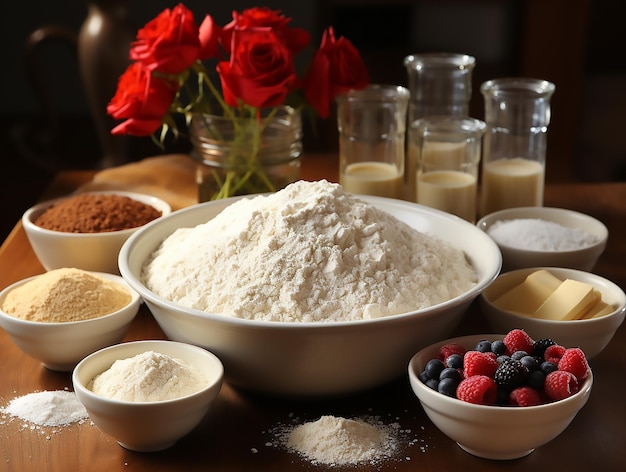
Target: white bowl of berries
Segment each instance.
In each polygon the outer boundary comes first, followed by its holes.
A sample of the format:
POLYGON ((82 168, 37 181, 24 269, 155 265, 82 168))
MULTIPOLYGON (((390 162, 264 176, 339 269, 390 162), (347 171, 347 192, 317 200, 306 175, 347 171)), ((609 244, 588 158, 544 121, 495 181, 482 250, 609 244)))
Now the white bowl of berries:
POLYGON ((410 361, 408 371, 411 386, 430 420, 445 434, 470 454, 486 459, 507 460, 523 457, 555 438, 564 431, 587 401, 591 392, 593 375, 583 351, 579 348, 567 348, 549 339, 533 340, 523 330, 515 329, 504 335, 476 335, 450 339, 432 345, 418 352, 410 361))

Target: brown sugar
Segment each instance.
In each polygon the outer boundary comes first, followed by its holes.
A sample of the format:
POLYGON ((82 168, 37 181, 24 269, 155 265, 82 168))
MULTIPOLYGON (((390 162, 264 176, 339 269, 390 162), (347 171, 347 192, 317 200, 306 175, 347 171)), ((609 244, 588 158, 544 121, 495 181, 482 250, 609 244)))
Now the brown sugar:
POLYGON ((92 233, 117 231, 141 226, 161 216, 162 212, 147 204, 123 195, 111 194, 80 194, 59 201, 47 209, 35 220, 35 224, 46 229, 63 232, 80 233, 92 233))

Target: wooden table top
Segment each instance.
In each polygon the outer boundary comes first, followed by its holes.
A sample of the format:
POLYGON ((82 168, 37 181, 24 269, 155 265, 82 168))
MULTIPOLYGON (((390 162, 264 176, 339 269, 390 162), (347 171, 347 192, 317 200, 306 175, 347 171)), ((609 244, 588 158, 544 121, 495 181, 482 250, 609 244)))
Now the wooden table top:
MULTIPOLYGON (((374 467, 359 466, 356 470, 404 471, 414 470, 451 471, 532 470, 615 470, 623 461, 623 442, 626 437, 626 404, 623 400, 626 389, 626 328, 622 326, 608 347, 591 361, 595 380, 590 400, 566 430, 559 437, 523 459, 502 462, 479 459, 464 452, 429 421, 404 377, 371 391, 340 399, 327 399, 317 402, 288 399, 277 399, 238 390, 225 384, 211 411, 197 428, 168 450, 156 453, 136 453, 124 449, 90 423, 74 424, 56 431, 44 427, 45 433, 25 427, 22 421, 0 417, 0 470, 5 471, 179 471, 305 471, 324 470, 277 446, 272 430, 296 418, 309 422, 327 414, 348 417, 378 415, 384 423, 399 423, 402 430, 399 455, 374 467)), ((608 247, 593 271, 609 279, 626 288, 626 183, 547 185, 544 204, 578 210, 597 217, 608 226, 610 233, 608 247)), ((49 371, 20 351, 0 328, 0 405, 6 406, 14 397, 41 390, 72 389, 71 374, 49 371)), ((24 277, 44 272, 31 249, 19 222, 0 249, 0 289, 24 277)), ((164 335, 144 305, 124 340, 164 338, 164 335)), ((336 159, 304 160, 302 177, 312 180, 326 177, 334 182, 337 178, 336 159)), ((68 193, 92 177, 90 172, 63 172, 56 178, 47 195, 52 196, 68 193)), ((476 334, 487 329, 478 306, 474 302, 455 334, 476 334)), ((332 470, 355 470, 337 467, 332 470)))

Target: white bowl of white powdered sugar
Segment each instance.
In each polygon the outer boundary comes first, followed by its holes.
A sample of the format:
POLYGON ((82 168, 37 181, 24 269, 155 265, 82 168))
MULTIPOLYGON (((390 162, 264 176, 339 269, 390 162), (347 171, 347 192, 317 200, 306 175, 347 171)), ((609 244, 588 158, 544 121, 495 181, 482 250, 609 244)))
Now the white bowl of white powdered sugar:
POLYGON ((568 209, 551 207, 520 207, 501 210, 485 216, 477 222, 477 226, 491 236, 498 245, 502 253, 502 270, 507 271, 524 268, 548 266, 569 268, 587 271, 591 271, 605 248, 608 237, 608 230, 604 224, 591 216, 568 209))
POLYGON ((350 195, 336 183, 299 181, 276 193, 204 203, 180 210, 143 227, 124 244, 118 261, 122 277, 140 293, 166 335, 173 340, 191 343, 211 349, 225 364, 226 379, 237 386, 274 394, 309 396, 346 394, 381 385, 404 374, 410 357, 422 347, 450 335, 474 298, 499 275, 502 255, 491 238, 475 226, 449 214, 409 202, 378 197, 350 195))

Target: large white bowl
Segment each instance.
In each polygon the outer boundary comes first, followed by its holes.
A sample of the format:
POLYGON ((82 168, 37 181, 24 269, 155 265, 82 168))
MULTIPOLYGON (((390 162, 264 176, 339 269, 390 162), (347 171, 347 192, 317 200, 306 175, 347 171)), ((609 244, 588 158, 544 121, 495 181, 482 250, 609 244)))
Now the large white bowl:
POLYGON ((214 399, 218 396, 223 380, 223 365, 215 355, 199 347, 169 341, 155 340, 123 343, 95 352, 81 361, 73 371, 72 379, 74 388, 79 401, 84 405, 91 419, 102 431, 116 439, 119 444, 127 449, 142 452, 152 452, 166 449, 191 431, 202 421, 214 399), (116 360, 127 359, 148 351, 152 351, 179 359, 203 372, 208 380, 206 386, 195 393, 170 400, 150 402, 138 402, 115 400, 98 395, 89 389, 88 385, 95 376, 109 369, 116 360))
MULTIPOLYGON (((138 312, 141 301, 140 296, 126 284, 120 276, 106 273, 95 274, 117 283, 128 289, 131 295, 131 300, 128 305, 113 313, 99 317, 86 320, 69 322, 42 322, 26 320, 12 316, 0 309, 0 326, 4 329, 15 344, 26 354, 42 362, 44 366, 52 370, 63 371, 71 371, 78 362, 88 355, 104 347, 120 342, 129 329, 130 324, 138 312)), ((7 287, 0 292, 0 307, 10 291, 38 277, 34 276, 19 281, 7 287)), ((73 308, 68 306, 68 311, 73 308)))
MULTIPOLYGON (((209 221, 237 198, 201 204, 177 211, 145 226, 129 238, 120 251, 119 264, 121 274, 129 284, 140 293, 162 329, 169 338, 206 347, 220 357, 225 366, 227 380, 236 385, 268 393, 307 396, 345 394, 377 386, 402 375, 410 358, 419 348, 449 336, 474 298, 495 279, 501 267, 501 255, 496 245, 488 236, 473 225, 449 214, 412 203, 380 197, 363 196, 362 199, 390 213, 420 231, 434 235, 465 251, 478 274, 478 282, 471 290, 449 301, 410 313, 363 321, 320 323, 297 323, 248 320, 194 310, 169 301, 148 290, 140 280, 140 273, 145 261, 164 239, 179 227, 191 227, 209 221)), ((206 269, 220 271, 219 266, 206 269)))
MULTIPOLYGON (((117 231, 94 233, 74 233, 50 230, 41 227, 35 224, 36 219, 50 206, 70 196, 39 203, 26 210, 22 217, 22 224, 32 248, 43 267, 47 270, 70 267, 91 271, 118 274, 117 260, 120 248, 130 235, 136 232, 138 228, 134 228, 117 231)), ((125 196, 152 206, 158 210, 164 215, 171 213, 171 208, 168 203, 154 196, 139 193, 119 191, 89 192, 93 194, 112 194, 125 196)))
POLYGON ((472 348, 482 339, 494 340, 503 339, 504 335, 483 334, 445 340, 423 349, 412 358, 408 367, 408 372, 411 386, 430 420, 447 436, 456 442, 466 452, 479 457, 498 460, 516 459, 527 455, 555 438, 564 431, 587 401, 590 395, 593 382, 592 373, 585 379, 576 394, 563 400, 537 406, 523 407, 490 406, 473 404, 456 399, 440 393, 429 387, 418 378, 428 360, 437 357, 440 347, 447 343, 457 343, 467 348, 472 348))
POLYGON ((567 268, 540 267, 517 270, 501 274, 494 282, 481 293, 479 299, 482 310, 492 329, 497 332, 507 332, 515 328, 524 329, 533 339, 550 338, 557 340, 565 346, 578 346, 583 350, 588 358, 598 355, 609 343, 617 330, 623 322, 626 315, 626 295, 622 289, 614 283, 596 274, 567 268), (603 301, 615 308, 611 313, 595 319, 562 321, 534 318, 502 309, 493 304, 494 300, 504 293, 523 282, 534 271, 544 269, 562 280, 569 279, 577 280, 592 286, 601 293, 603 301))
POLYGON ((517 247, 496 241, 502 253, 502 268, 503 272, 524 268, 545 266, 571 268, 580 270, 591 271, 605 248, 608 238, 608 229, 602 222, 588 215, 568 209, 551 207, 518 207, 498 211, 485 216, 477 222, 477 226, 482 230, 488 233, 494 224, 501 221, 507 221, 521 219, 538 219, 557 224, 569 228, 582 230, 595 237, 597 242, 588 246, 576 249, 555 251, 549 250, 539 250, 517 247))

